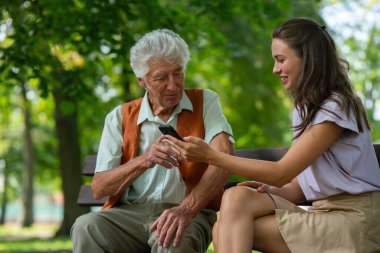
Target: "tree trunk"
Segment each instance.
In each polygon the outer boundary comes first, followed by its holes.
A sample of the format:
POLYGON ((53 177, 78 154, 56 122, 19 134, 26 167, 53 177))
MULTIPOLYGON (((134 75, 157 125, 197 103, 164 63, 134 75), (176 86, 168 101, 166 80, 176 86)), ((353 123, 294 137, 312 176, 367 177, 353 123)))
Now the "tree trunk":
POLYGON ((60 170, 64 200, 64 214, 61 226, 56 233, 56 236, 69 235, 71 227, 77 217, 89 211, 89 208, 83 208, 78 206, 76 202, 80 187, 82 183, 81 163, 80 159, 81 155, 80 152, 77 117, 77 104, 74 98, 64 94, 64 87, 60 89, 55 89, 53 92, 55 103, 55 111, 54 115, 58 140, 58 146, 60 166, 60 170))
MULTIPOLYGON (((6 206, 8 201, 7 197, 8 179, 8 170, 6 166, 5 162, 3 159, 4 163, 1 165, 4 165, 3 169, 3 173, 4 177, 3 184, 4 189, 2 195, 3 195, 1 199, 2 199, 1 208, 0 225, 4 225, 5 224, 6 210, 6 206)), ((3 166, 0 166, 0 170, 1 168, 3 166)))
POLYGON ((26 87, 24 82, 21 83, 22 93, 22 108, 24 116, 24 146, 23 150, 24 156, 24 161, 26 170, 24 174, 23 181, 23 208, 22 227, 30 227, 33 223, 33 208, 34 190, 33 185, 34 169, 34 163, 33 146, 31 133, 32 129, 31 118, 31 107, 26 95, 26 87))

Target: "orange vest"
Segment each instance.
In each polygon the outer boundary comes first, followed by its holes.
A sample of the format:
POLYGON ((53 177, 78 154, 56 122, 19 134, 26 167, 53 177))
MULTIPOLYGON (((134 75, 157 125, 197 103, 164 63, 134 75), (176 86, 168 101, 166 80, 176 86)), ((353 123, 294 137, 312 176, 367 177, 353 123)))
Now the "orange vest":
MULTIPOLYGON (((142 101, 142 98, 138 99, 122 105, 122 120, 123 144, 123 153, 121 159, 122 164, 136 157, 138 153, 140 139, 141 125, 137 125, 137 121, 142 101)), ((205 135, 203 117, 203 89, 186 89, 185 91, 193 106, 193 111, 187 110, 183 110, 179 113, 177 123, 177 131, 182 136, 195 136, 204 139, 205 135)), ((181 175, 189 193, 193 189, 200 180, 207 168, 209 164, 201 163, 196 163, 184 161, 181 161, 179 167, 181 175)), ((121 198, 125 194, 123 192, 114 196, 110 196, 106 203, 102 207, 103 210, 113 207, 121 198)), ((219 210, 222 192, 218 196, 209 203, 208 207, 215 210, 219 210)))

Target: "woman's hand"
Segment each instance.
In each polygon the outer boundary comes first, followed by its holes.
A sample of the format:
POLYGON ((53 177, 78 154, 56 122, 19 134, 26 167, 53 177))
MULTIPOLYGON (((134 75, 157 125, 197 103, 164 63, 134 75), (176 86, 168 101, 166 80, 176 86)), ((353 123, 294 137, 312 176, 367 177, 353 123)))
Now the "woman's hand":
POLYGON ((185 142, 183 142, 169 135, 165 135, 165 139, 162 141, 169 143, 172 148, 178 152, 181 157, 188 161, 193 162, 202 162, 207 163, 211 158, 214 151, 209 145, 200 138, 196 137, 189 136, 184 138, 185 142))
POLYGON ((257 192, 263 193, 268 192, 266 193, 270 193, 272 189, 272 186, 267 185, 260 182, 254 181, 245 181, 247 182, 242 182, 237 184, 237 186, 245 186, 253 188, 257 190, 257 192))

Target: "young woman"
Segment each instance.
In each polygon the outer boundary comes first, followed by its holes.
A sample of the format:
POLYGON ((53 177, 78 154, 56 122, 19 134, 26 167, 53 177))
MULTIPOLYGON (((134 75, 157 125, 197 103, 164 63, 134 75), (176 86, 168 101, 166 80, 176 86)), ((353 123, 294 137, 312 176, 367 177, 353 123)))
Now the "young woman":
POLYGON ((293 96, 295 108, 292 116, 294 137, 293 144, 282 159, 276 162, 240 158, 224 154, 213 149, 200 139, 189 136, 182 142, 168 136, 167 140, 183 159, 207 163, 224 168, 255 181, 242 183, 226 191, 223 197, 219 221, 214 225, 213 236, 214 246, 217 252, 250 252, 255 249, 265 252, 380 252, 380 170, 373 147, 369 125, 362 103, 354 93, 348 75, 348 63, 339 58, 334 42, 324 27, 309 19, 297 18, 286 21, 272 32, 272 53, 274 60, 273 73, 279 76, 282 84, 293 96), (307 212, 295 205, 305 200, 312 201, 312 206, 307 212))

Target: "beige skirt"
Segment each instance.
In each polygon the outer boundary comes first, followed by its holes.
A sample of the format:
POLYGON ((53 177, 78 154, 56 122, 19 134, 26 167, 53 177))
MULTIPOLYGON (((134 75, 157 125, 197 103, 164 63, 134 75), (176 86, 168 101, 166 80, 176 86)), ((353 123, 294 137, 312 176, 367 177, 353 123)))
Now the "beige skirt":
POLYGON ((294 253, 311 253, 316 252, 321 253, 325 253, 329 252, 334 253, 380 253, 380 192, 368 192, 357 195, 342 194, 330 197, 322 200, 314 201, 312 205, 307 211, 282 198, 275 195, 271 195, 276 205, 275 216, 282 236, 290 249, 294 253))

